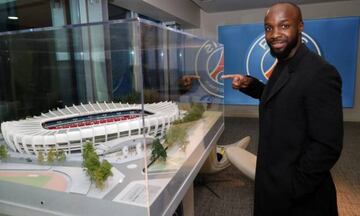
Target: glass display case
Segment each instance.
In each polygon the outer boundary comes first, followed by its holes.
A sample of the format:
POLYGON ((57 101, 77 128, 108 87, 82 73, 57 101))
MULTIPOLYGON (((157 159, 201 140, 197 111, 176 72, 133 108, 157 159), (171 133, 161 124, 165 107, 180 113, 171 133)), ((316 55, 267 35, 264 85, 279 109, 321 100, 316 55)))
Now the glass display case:
POLYGON ((0 145, 0 214, 12 215, 171 215, 180 204, 209 153, 210 148, 214 145, 224 129, 223 110, 223 82, 220 78, 223 72, 223 45, 141 19, 132 19, 101 23, 37 29, 0 33, 0 120, 1 124, 0 145))

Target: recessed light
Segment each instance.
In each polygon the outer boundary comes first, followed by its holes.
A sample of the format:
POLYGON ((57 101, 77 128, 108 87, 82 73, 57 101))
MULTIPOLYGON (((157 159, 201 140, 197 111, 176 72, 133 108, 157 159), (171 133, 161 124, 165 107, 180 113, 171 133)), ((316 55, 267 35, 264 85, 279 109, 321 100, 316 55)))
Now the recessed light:
POLYGON ((18 20, 18 17, 16 16, 8 16, 8 19, 13 20, 18 20))

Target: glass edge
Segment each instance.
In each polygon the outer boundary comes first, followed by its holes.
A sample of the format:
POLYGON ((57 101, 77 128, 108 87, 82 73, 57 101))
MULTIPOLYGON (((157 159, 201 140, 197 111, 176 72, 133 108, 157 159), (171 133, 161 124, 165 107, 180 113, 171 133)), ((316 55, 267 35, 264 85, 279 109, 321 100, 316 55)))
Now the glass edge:
MULTIPOLYGON (((156 26, 160 28, 184 35, 201 40, 205 40, 202 38, 196 35, 186 32, 182 30, 178 30, 152 21, 137 17, 135 18, 121 19, 115 20, 96 22, 86 23, 57 26, 53 26, 37 28, 24 29, 11 31, 0 32, 0 36, 9 36, 18 34, 34 32, 49 31, 63 29, 70 29, 75 27, 90 26, 94 26, 102 24, 114 24, 132 22, 138 21, 146 24, 156 26)), ((215 43, 219 44, 221 43, 217 42, 215 43)))
MULTIPOLYGON (((180 30, 165 26, 166 25, 161 24, 148 20, 142 18, 138 18, 141 23, 143 23, 156 26, 160 28, 162 28, 166 30, 172 31, 173 32, 178 33, 191 37, 196 38, 202 40, 207 40, 211 41, 209 39, 205 39, 196 35, 186 32, 182 30, 180 30)), ((218 43, 219 45, 219 42, 215 42, 218 43)))
POLYGON ((58 26, 53 26, 37 28, 24 29, 20 30, 8 31, 4 32, 0 32, 0 36, 9 35, 13 35, 22 33, 35 32, 47 31, 63 29, 70 29, 75 27, 88 26, 93 26, 101 24, 113 24, 130 22, 139 21, 139 18, 131 18, 127 19, 122 19, 105 21, 95 22, 88 23, 74 24, 58 26))

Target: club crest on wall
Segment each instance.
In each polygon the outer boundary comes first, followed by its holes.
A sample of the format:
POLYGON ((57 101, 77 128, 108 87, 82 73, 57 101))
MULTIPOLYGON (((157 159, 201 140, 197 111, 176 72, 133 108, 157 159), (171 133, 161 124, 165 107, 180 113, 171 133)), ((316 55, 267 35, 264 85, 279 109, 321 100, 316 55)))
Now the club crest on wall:
POLYGON ((195 59, 195 74, 201 77, 199 81, 202 88, 208 93, 219 98, 223 98, 223 82, 220 78, 224 72, 224 51, 223 46, 219 46, 219 44, 210 41, 206 41, 200 48, 197 53, 195 59))

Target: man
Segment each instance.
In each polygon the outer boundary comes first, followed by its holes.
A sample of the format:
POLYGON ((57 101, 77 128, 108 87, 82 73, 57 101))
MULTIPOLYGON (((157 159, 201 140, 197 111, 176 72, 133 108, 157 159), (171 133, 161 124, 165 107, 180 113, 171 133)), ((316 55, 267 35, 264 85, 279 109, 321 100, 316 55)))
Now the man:
POLYGON ((341 79, 335 68, 320 57, 312 52, 302 43, 301 36, 304 26, 299 7, 291 3, 277 3, 270 7, 264 19, 265 37, 271 53, 278 61, 266 86, 254 77, 236 74, 224 75, 224 79, 228 78, 232 79, 232 87, 244 93, 260 100, 259 109, 259 141, 255 181, 254 215, 289 216, 293 215, 306 216, 328 216, 337 215, 336 190, 331 176, 330 170, 340 156, 343 134, 341 92, 341 79))

